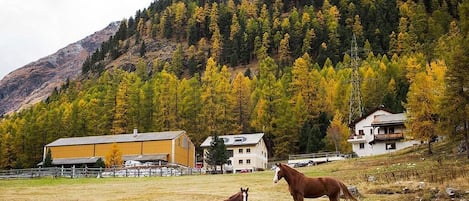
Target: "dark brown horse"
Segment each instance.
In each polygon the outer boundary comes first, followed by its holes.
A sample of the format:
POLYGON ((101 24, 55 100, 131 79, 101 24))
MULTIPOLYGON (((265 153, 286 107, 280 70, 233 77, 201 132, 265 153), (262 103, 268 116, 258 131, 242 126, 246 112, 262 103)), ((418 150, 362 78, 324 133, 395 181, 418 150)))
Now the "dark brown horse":
POLYGON ((244 188, 240 188, 240 192, 237 193, 231 196, 227 199, 224 201, 247 201, 248 199, 248 192, 249 188, 243 189, 244 188))
POLYGON ((320 197, 324 195, 328 196, 330 201, 339 201, 342 192, 344 197, 356 201, 358 201, 350 192, 346 186, 340 181, 331 177, 320 177, 312 178, 308 177, 287 165, 278 163, 276 165, 274 178, 273 179, 274 183, 276 183, 282 178, 284 178, 288 184, 290 193, 292 196, 294 201, 302 201, 306 198, 315 198, 320 197))

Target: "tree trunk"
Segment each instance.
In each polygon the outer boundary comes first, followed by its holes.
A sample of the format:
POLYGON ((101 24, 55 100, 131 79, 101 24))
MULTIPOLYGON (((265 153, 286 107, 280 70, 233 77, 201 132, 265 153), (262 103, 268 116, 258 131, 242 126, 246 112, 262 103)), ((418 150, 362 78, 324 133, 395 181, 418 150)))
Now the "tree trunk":
POLYGON ((428 141, 428 154, 431 155, 432 155, 431 143, 431 139, 429 140, 428 141))
POLYGON ((464 126, 465 124, 465 131, 464 135, 465 145, 467 156, 468 160, 469 158, 469 146, 468 131, 468 125, 467 125, 468 123, 466 119, 464 126))

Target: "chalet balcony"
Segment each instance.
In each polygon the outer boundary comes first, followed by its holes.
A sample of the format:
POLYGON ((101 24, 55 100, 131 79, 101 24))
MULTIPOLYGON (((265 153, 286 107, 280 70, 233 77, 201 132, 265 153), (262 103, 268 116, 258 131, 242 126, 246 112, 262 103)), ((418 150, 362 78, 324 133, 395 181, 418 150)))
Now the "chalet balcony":
POLYGON ((374 141, 382 141, 395 140, 399 140, 404 139, 404 134, 402 133, 393 133, 389 134, 375 134, 374 137, 374 141))
POLYGON ((366 141, 365 136, 366 135, 350 135, 347 141, 353 143, 359 143, 364 142, 366 141))

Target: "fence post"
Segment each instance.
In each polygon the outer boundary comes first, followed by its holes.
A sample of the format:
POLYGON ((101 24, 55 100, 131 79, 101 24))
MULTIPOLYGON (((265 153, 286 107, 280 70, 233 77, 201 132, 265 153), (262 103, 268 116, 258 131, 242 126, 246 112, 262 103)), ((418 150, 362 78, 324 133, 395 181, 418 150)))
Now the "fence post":
POLYGON ((75 165, 72 166, 71 178, 74 178, 75 174, 75 165))

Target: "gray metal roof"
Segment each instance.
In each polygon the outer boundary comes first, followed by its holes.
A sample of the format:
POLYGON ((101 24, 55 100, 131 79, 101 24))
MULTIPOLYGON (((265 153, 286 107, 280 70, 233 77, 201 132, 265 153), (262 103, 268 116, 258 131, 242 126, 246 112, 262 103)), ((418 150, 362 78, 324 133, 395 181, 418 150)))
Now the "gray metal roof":
MULTIPOLYGON (((89 164, 96 163, 96 161, 100 158, 104 159, 104 155, 103 157, 96 156, 98 157, 94 157, 74 158, 61 158, 53 159, 52 164, 55 165, 64 165, 83 164, 89 164)), ((167 153, 163 153, 161 154, 141 155, 123 155, 122 158, 125 161, 131 160, 140 161, 155 161, 162 160, 167 161, 167 157, 168 155, 167 153)), ((42 162, 38 164, 38 165, 42 165, 42 162)))
POLYGON ((396 114, 380 115, 375 117, 371 124, 372 126, 379 125, 389 125, 404 124, 405 119, 406 121, 406 115, 405 117, 404 113, 398 113, 396 114))
POLYGON ((113 135, 95 136, 81 137, 65 138, 61 138, 53 142, 46 145, 47 147, 58 146, 75 145, 96 144, 100 144, 124 142, 133 142, 150 141, 169 140, 174 139, 180 135, 185 133, 185 131, 169 131, 165 132, 155 132, 147 133, 127 134, 113 135))
MULTIPOLYGON (((255 144, 259 143, 262 138, 264 134, 265 133, 257 133, 253 134, 245 134, 231 135, 227 135, 219 136, 219 138, 223 138, 225 145, 230 146, 235 146, 248 145, 255 144)), ((201 145, 201 147, 209 147, 211 142, 212 142, 212 136, 209 136, 201 145)))

